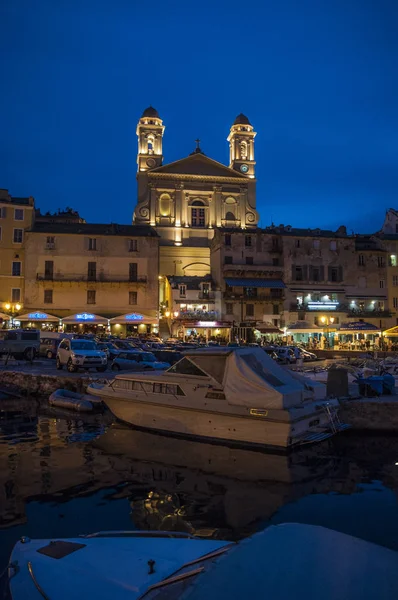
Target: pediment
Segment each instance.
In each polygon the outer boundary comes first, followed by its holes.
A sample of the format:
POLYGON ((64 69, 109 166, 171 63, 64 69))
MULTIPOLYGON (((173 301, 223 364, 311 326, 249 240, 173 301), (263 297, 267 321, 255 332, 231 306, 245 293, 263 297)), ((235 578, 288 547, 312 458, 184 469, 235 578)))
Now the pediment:
POLYGON ((151 170, 149 174, 161 174, 184 175, 232 178, 243 179, 247 179, 247 177, 228 167, 202 154, 198 153, 151 170))

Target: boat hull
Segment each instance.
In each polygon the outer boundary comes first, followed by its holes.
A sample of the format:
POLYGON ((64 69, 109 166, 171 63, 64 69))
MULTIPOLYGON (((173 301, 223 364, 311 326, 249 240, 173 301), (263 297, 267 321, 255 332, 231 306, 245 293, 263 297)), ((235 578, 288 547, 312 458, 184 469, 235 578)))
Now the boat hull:
POLYGON ((314 432, 323 428, 327 430, 330 424, 326 414, 322 411, 318 411, 296 421, 271 420, 264 417, 253 417, 195 410, 172 406, 136 401, 132 399, 124 400, 118 397, 103 397, 103 401, 118 419, 133 426, 181 436, 215 440, 275 448, 287 448, 302 438, 311 428, 311 421, 317 421, 314 432))

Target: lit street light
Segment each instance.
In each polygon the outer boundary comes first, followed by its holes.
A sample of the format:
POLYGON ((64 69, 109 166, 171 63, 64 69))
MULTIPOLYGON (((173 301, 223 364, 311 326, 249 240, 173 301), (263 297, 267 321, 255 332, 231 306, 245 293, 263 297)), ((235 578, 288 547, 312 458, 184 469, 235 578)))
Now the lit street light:
POLYGON ((20 311, 22 307, 20 303, 12 303, 8 302, 4 304, 4 309, 7 314, 11 316, 10 323, 10 328, 12 328, 14 324, 14 317, 17 316, 20 311))

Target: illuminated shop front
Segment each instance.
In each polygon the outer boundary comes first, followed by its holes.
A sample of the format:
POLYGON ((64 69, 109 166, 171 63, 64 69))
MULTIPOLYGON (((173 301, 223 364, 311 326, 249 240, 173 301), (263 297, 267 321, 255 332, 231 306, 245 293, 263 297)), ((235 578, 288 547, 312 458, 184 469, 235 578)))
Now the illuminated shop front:
POLYGON ((39 329, 47 331, 58 331, 60 327, 60 323, 61 319, 53 315, 40 311, 35 311, 19 316, 18 319, 20 322, 22 327, 26 328, 39 329))
POLYGON ((71 333, 83 333, 106 334, 108 327, 108 319, 99 315, 83 312, 63 318, 62 321, 63 331, 71 333))
POLYGON ((156 334, 159 332, 158 321, 157 317, 152 317, 139 313, 129 313, 115 317, 110 320, 111 333, 115 335, 120 335, 127 336, 131 335, 156 334))
POLYGON ((194 339, 195 340, 208 341, 229 342, 231 323, 227 321, 199 321, 191 320, 185 321, 180 319, 173 322, 173 331, 177 330, 177 336, 184 340, 194 339))

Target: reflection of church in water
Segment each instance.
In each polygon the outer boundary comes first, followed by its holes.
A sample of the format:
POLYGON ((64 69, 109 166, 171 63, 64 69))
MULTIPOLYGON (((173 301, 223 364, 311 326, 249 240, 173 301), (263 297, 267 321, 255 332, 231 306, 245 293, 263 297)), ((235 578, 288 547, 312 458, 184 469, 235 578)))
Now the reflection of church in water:
POLYGON ((228 139, 230 150, 229 167, 207 157, 202 151, 197 140, 197 148, 187 157, 169 164, 163 164, 163 136, 165 127, 157 111, 150 106, 143 113, 137 126, 138 146, 137 164, 138 197, 134 215, 134 224, 149 224, 155 227, 161 237, 160 262, 160 274, 165 275, 203 275, 210 272, 209 244, 214 234, 214 227, 252 228, 257 226, 254 139, 256 134, 248 118, 241 113, 234 121, 228 139))

